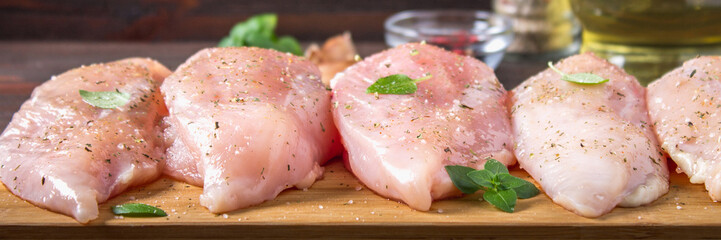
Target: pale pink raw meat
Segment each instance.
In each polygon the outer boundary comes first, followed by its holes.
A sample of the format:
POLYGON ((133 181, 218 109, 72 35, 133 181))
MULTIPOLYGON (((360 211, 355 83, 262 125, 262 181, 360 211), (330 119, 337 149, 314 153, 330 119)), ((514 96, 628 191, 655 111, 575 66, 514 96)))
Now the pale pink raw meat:
POLYGON ((172 143, 168 150, 166 173, 174 177, 205 188, 199 202, 213 213, 225 212, 261 203, 274 198, 283 190, 291 187, 308 188, 323 174, 321 164, 340 153, 339 137, 330 113, 330 93, 322 85, 318 68, 302 58, 272 50, 256 48, 210 48, 198 52, 178 68, 161 86, 170 114, 165 120, 169 127, 166 131, 166 136, 172 143))
POLYGON ((159 63, 149 59, 136 58, 76 68, 51 79, 34 90, 30 99, 24 103, 0 137, 0 179, 11 192, 38 206, 72 216, 79 222, 85 223, 98 217, 98 204, 132 186, 149 182, 160 176, 165 147, 158 123, 167 112, 158 88, 170 71, 159 63), (103 109, 86 104, 78 93, 80 89, 90 91, 117 91, 130 94, 130 102, 115 109, 103 109))
POLYGON ((343 143, 348 153, 348 159, 351 170, 363 183, 377 193, 390 198, 401 200, 414 209, 428 211, 433 200, 459 194, 444 169, 445 165, 462 165, 480 169, 488 158, 494 158, 509 166, 515 163, 511 150, 512 138, 507 106, 507 93, 494 75, 493 70, 481 62, 471 57, 463 56, 426 44, 406 44, 374 55, 352 66, 335 77, 331 82, 333 90, 334 118, 341 134, 343 143), (404 74, 415 79, 430 75, 429 79, 419 83, 416 93, 406 95, 374 94, 366 93, 366 89, 378 79, 392 74, 404 74))
POLYGON ((648 86, 647 98, 649 112, 652 122, 663 148, 678 165, 677 171, 686 173, 692 183, 705 183, 710 196, 715 201, 721 201, 721 57, 704 56, 687 61, 680 67, 668 73, 648 86))
POLYGON ((554 202, 575 213, 587 217, 597 217, 609 212, 616 206, 633 207, 650 203, 668 191, 668 172, 665 157, 662 153, 653 133, 646 109, 644 89, 633 76, 628 75, 621 69, 591 54, 581 54, 563 60, 555 66, 567 74, 592 73, 610 80, 605 83, 594 85, 583 85, 562 80, 560 74, 548 69, 530 78, 513 90, 512 120, 516 145, 515 152, 520 165, 542 186, 544 191, 554 202))

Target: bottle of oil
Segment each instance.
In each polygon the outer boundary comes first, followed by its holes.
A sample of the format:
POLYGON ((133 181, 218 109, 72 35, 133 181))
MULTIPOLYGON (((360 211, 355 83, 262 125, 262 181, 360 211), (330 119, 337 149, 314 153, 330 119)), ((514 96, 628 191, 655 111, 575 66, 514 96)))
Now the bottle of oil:
POLYGON ((721 55, 721 1, 716 0, 571 0, 572 9, 583 26, 583 40, 581 52, 593 52, 624 68, 629 73, 637 77, 643 85, 658 78, 668 71, 678 66, 684 61, 699 55, 721 55))
POLYGON ((493 5, 494 11, 499 14, 505 15, 511 18, 513 22, 514 39, 506 51, 506 56, 510 59, 526 60, 530 58, 544 60, 555 60, 577 52, 579 47, 579 39, 580 25, 574 17, 571 11, 569 0, 494 0, 493 5))

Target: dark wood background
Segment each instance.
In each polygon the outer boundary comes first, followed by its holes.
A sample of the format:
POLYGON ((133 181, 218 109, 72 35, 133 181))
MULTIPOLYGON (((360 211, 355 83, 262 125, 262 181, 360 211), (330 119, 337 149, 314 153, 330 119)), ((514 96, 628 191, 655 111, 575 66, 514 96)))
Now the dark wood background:
MULTIPOLYGON (((305 45, 311 42, 320 42, 331 36, 347 31, 351 32, 360 56, 367 56, 387 48, 384 42, 383 21, 394 12, 411 9, 490 9, 491 0, 467 0, 445 1, 413 0, 340 0, 332 1, 310 0, 266 0, 244 1, 216 0, 63 0, 0 0, 0 104, 0 130, 4 129, 12 115, 29 96, 32 90, 52 76, 82 65, 116 60, 129 57, 151 57, 173 69, 195 52, 203 48, 215 46, 234 24, 256 14, 271 12, 279 14, 278 35, 293 35, 305 45)), ((545 61, 504 61, 496 70, 496 74, 507 89, 511 89, 523 80, 545 68, 545 61)))
POLYGON ((364 41, 383 41, 383 21, 392 14, 399 11, 411 9, 490 9, 490 0, 465 0, 443 1, 419 0, 262 0, 244 1, 220 0, 0 0, 0 40, 65 40, 110 41, 179 41, 218 40, 227 33, 235 23, 255 14, 273 12, 279 14, 279 20, 277 32, 281 35, 291 35, 302 41, 318 41, 347 30, 351 31, 355 40, 364 41))

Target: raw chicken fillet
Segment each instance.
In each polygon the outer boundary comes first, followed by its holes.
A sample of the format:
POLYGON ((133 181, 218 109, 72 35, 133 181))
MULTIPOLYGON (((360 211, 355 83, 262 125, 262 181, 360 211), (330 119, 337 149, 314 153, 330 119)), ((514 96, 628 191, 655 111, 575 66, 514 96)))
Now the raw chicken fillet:
POLYGON ((680 67, 668 73, 648 86, 647 98, 650 117, 663 148, 678 165, 677 171, 687 173, 692 183, 704 183, 713 201, 721 201, 721 57, 704 56, 689 60, 680 67))
POLYGON ((665 155, 661 152, 652 130, 646 108, 644 89, 633 76, 627 74, 619 68, 591 54, 581 54, 563 60, 555 66, 566 74, 591 73, 610 80, 605 83, 593 85, 583 85, 562 80, 560 74, 548 69, 530 78, 513 90, 512 120, 516 144, 515 153, 520 165, 542 186, 544 191, 554 202, 579 215, 587 217, 598 217, 612 210, 615 206, 632 207, 650 203, 668 191, 668 172, 665 155))
POLYGON ((423 44, 406 44, 374 55, 338 74, 332 81, 334 109, 333 114, 347 152, 347 160, 351 170, 364 184, 380 195, 399 200, 418 210, 429 210, 432 200, 460 194, 443 168, 447 165, 462 165, 480 169, 488 158, 494 158, 509 166, 515 163, 511 147, 512 142, 506 92, 495 76, 492 69, 476 59, 446 51, 434 46, 423 44), (404 74, 414 79, 431 76, 427 80, 417 83, 417 92, 405 95, 379 94, 366 93, 366 89, 378 79, 395 74, 404 74))
POLYGON ((310 62, 301 58, 272 50, 256 48, 212 48, 199 51, 178 68, 161 86, 170 114, 164 121, 170 126, 166 129, 166 138, 172 142, 167 152, 168 161, 165 173, 195 185, 204 187, 199 203, 215 213, 225 212, 261 203, 274 198, 283 190, 291 187, 308 188, 323 174, 321 164, 340 153, 341 147, 337 131, 332 121, 330 110, 330 93, 321 85, 319 69, 310 62))
POLYGON ((0 137, 0 179, 11 192, 36 205, 74 217, 77 221, 85 223, 98 217, 98 204, 132 186, 149 182, 159 177, 165 149, 159 122, 167 112, 158 89, 165 77, 171 73, 168 69, 153 60, 136 58, 101 64, 86 66, 71 70, 51 79, 34 90, 30 99, 24 103, 0 137), (90 91, 117 91, 130 94, 130 102, 115 109, 104 109, 92 106, 84 102, 79 93, 80 89, 90 91))

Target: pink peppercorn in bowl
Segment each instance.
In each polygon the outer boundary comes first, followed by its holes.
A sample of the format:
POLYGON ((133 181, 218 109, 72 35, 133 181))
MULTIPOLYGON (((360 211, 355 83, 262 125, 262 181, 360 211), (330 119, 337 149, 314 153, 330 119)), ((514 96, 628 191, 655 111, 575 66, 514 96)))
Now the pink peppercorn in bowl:
POLYGON ((384 23, 386 43, 391 47, 410 42, 419 42, 424 41, 429 44, 436 45, 457 53, 476 57, 495 69, 502 60, 505 50, 513 40, 512 23, 509 18, 486 11, 466 10, 410 10, 397 13, 388 18, 384 23))

